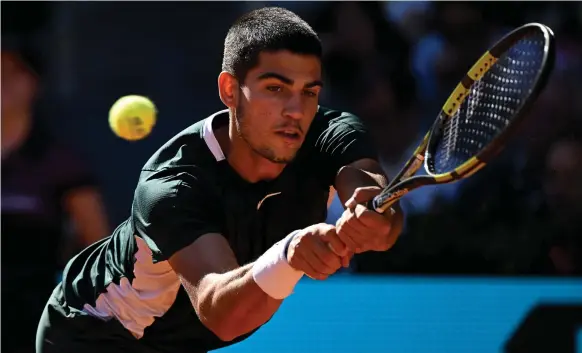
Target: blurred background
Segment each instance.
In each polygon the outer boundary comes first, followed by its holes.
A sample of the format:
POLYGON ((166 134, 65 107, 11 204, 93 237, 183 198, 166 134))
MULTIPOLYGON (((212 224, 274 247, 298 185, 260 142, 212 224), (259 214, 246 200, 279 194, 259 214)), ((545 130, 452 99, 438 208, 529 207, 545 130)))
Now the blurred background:
MULTIPOLYGON (((535 105, 527 126, 513 146, 481 172, 465 182, 415 191, 401 201, 408 218, 403 235, 390 252, 361 254, 355 258, 350 269, 329 284, 305 284, 306 292, 337 285, 336 300, 347 300, 358 295, 354 285, 364 287, 383 277, 385 289, 373 285, 368 291, 392 291, 396 285, 401 300, 411 293, 438 294, 402 302, 403 315, 382 322, 377 311, 368 311, 378 329, 402 330, 402 321, 415 327, 433 320, 423 315, 411 317, 404 314, 447 298, 472 310, 490 311, 489 304, 506 313, 464 335, 468 346, 495 330, 502 331, 483 351, 498 351, 522 317, 543 293, 581 299, 582 295, 582 87, 582 3, 570 2, 205 2, 2 2, 2 165, 2 336, 17 335, 17 329, 8 330, 3 317, 15 313, 34 330, 42 309, 66 261, 79 249, 104 236, 128 216, 139 169, 155 150, 179 131, 222 108, 216 89, 224 38, 231 23, 244 12, 261 6, 276 5, 293 10, 311 24, 323 40, 326 89, 320 104, 358 114, 370 127, 380 151, 382 165, 389 176, 393 176, 435 118, 443 102, 465 72, 486 49, 509 30, 528 22, 542 22, 555 30, 558 60, 547 88, 535 105), (131 143, 118 138, 108 129, 108 110, 118 97, 130 94, 148 95, 158 106, 159 120, 149 139, 131 143), (483 292, 474 284, 500 285, 494 299, 471 296, 483 292), (517 291, 511 303, 503 301, 506 288, 517 291), (421 277, 427 287, 406 287, 421 277), (515 302, 526 306, 516 312, 515 302), (513 308, 511 316, 500 308, 513 308)), ((434 330, 465 326, 468 320, 459 313, 444 312, 434 316, 434 320, 448 318, 448 327, 431 321, 434 330)), ((441 349, 433 344, 427 352, 468 352, 444 339, 441 349)), ((280 315, 289 323, 299 314, 295 298, 280 315)), ((408 330, 400 344, 389 351, 415 352, 408 344, 414 341, 408 330)), ((343 210, 337 198, 329 209, 328 222, 334 223, 343 210)), ((233 349, 258 349, 265 333, 233 349)), ((285 326, 275 319, 267 341, 276 339, 285 326)), ((3 352, 30 352, 16 345, 10 346, 2 340, 3 352)), ((316 349, 307 336, 304 340, 313 351, 331 350, 329 343, 316 349)), ((360 325, 360 336, 373 333, 360 325)), ((350 348, 350 352, 367 351, 350 348)))

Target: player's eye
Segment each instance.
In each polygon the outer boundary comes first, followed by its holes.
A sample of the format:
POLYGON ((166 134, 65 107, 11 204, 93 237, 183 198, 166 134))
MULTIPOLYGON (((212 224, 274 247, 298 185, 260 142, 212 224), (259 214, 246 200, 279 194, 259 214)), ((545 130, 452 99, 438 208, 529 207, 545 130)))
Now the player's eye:
POLYGON ((280 92, 282 91, 282 87, 281 86, 271 85, 269 86, 267 86, 266 89, 272 92, 280 92))
POLYGON ((308 97, 316 97, 317 95, 318 94, 314 91, 310 90, 304 90, 304 95, 306 95, 308 97))

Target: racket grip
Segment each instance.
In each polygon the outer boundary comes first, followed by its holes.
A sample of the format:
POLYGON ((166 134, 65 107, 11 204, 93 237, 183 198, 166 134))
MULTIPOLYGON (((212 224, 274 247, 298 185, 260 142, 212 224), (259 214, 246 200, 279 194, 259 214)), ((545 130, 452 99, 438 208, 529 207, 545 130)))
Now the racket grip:
POLYGON ((366 206, 367 208, 380 214, 384 214, 387 211, 394 212, 394 209, 392 207, 400 198, 401 197, 396 197, 387 202, 383 202, 383 198, 380 195, 375 197, 371 200, 367 202, 366 206))

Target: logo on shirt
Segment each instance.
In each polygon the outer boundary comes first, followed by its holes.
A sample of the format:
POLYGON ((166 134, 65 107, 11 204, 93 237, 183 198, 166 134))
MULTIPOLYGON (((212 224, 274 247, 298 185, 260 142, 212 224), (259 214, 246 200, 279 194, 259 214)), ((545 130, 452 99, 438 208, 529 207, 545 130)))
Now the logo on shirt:
POLYGON ((259 210, 264 201, 269 198, 273 196, 275 196, 281 194, 281 192, 274 192, 276 193, 271 193, 266 195, 257 205, 257 210, 259 210))

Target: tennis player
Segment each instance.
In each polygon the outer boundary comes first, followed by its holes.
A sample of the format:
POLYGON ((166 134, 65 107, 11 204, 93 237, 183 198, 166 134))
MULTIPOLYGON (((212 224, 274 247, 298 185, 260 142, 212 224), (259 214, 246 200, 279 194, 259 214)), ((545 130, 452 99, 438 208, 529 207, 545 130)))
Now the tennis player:
POLYGON ((225 41, 222 71, 218 78, 219 95, 227 109, 216 113, 181 132, 160 148, 143 167, 136 189, 130 217, 107 238, 88 247, 69 262, 42 315, 37 334, 37 353, 144 352, 198 353, 216 349, 245 339, 269 320, 304 274, 320 281, 347 265, 353 252, 388 250, 394 243, 401 229, 402 217, 398 209, 381 216, 360 205, 378 193, 385 180, 365 128, 356 116, 319 107, 318 98, 321 88, 321 44, 317 36, 307 23, 290 11, 278 8, 261 8, 243 16, 230 28, 225 41), (332 184, 348 207, 335 227, 324 223, 328 197, 332 184))

